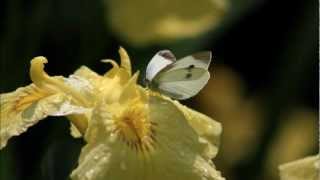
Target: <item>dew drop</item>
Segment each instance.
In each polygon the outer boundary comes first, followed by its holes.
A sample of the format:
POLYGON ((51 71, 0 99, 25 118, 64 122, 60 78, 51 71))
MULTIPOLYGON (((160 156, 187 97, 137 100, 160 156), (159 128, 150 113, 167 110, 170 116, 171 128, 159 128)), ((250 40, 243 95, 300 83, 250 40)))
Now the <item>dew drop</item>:
POLYGON ((92 169, 88 171, 85 173, 85 179, 89 179, 88 180, 93 178, 94 170, 92 169))
POLYGON ((203 175, 205 178, 209 178, 210 176, 207 168, 202 168, 203 174, 203 175))
POLYGON ((100 161, 103 162, 105 162, 109 159, 106 157, 102 157, 100 161))
POLYGON ((94 160, 98 160, 99 159, 99 155, 98 157, 97 155, 93 157, 94 160))

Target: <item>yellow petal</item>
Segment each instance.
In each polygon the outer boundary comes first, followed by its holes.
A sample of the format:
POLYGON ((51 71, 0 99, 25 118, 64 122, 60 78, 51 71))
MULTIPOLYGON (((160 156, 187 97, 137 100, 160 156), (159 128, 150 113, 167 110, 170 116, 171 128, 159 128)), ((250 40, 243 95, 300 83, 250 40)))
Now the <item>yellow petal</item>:
POLYGON ((84 135, 86 130, 88 126, 89 121, 90 121, 91 112, 89 109, 83 113, 79 114, 73 114, 67 115, 67 118, 71 121, 70 124, 70 134, 75 138, 79 138, 83 136, 81 135, 84 135))
POLYGON ((36 57, 31 60, 30 75, 31 79, 36 86, 48 92, 55 93, 60 92, 71 95, 73 98, 72 100, 76 102, 78 104, 87 107, 91 106, 90 105, 90 101, 84 97, 81 93, 76 90, 69 85, 65 83, 65 79, 61 76, 50 77, 44 70, 44 64, 48 62, 46 58, 41 56, 40 57, 36 57))
POLYGON ((112 64, 113 68, 112 66, 112 69, 107 72, 106 72, 104 76, 109 78, 113 78, 117 73, 119 69, 119 67, 117 63, 113 60, 109 59, 102 60, 103 63, 108 63, 112 64))
POLYGON ((93 83, 95 82, 90 81, 90 80, 76 74, 73 74, 68 77, 69 78, 64 78, 64 83, 70 91, 74 94, 75 94, 76 92, 77 96, 81 96, 81 97, 85 102, 86 100, 86 106, 91 107, 94 103, 96 100, 96 94, 98 91, 94 84, 93 83))
POLYGON ((100 82, 101 76, 95 72, 93 71, 89 68, 85 66, 82 66, 74 72, 74 75, 79 76, 85 79, 92 84, 95 88, 98 87, 98 86, 100 82))
POLYGON ((107 63, 111 63, 113 67, 112 69, 107 72, 104 76, 110 78, 112 78, 117 75, 123 80, 121 81, 127 81, 131 76, 131 62, 129 57, 125 49, 121 47, 119 48, 119 52, 121 63, 121 65, 120 69, 118 65, 114 60, 108 59, 102 60, 102 62, 107 63))
MULTIPOLYGON (((85 66, 80 67, 75 73, 65 80, 65 83, 70 86, 88 99, 88 100, 92 106, 98 99, 102 97, 106 97, 107 101, 111 102, 118 101, 120 97, 120 92, 122 92, 124 88, 128 86, 127 83, 129 81, 131 70, 130 60, 127 54, 122 47, 119 51, 121 59, 121 68, 115 61, 108 59, 102 60, 102 62, 107 63, 112 63, 113 68, 107 72, 103 77, 99 75, 85 66)), ((79 122, 78 126, 86 122, 90 121, 90 117, 89 119, 88 116, 89 115, 79 116, 72 115, 67 117, 73 122, 79 122)), ((77 137, 81 137, 77 130, 72 123, 71 126, 71 132, 72 136, 77 137)), ((136 84, 137 75, 131 79, 135 79, 131 84, 136 84)), ((124 94, 130 94, 132 90, 127 90, 128 93, 121 93, 124 94)), ((85 127, 82 128, 86 129, 85 127)))
POLYGON ((82 136, 82 134, 81 133, 75 125, 72 124, 74 123, 70 123, 70 133, 72 137, 77 138, 81 138, 82 136))
POLYGON ((123 67, 127 72, 130 77, 131 75, 131 64, 130 59, 125 49, 121 47, 119 48, 119 52, 121 59, 121 67, 123 67))
POLYGON ((37 57, 35 57, 31 62, 30 71, 30 75, 31 79, 35 84, 35 85, 39 87, 43 87, 45 85, 44 82, 49 81, 50 78, 44 70, 44 64, 48 63, 47 59, 45 57, 41 56, 37 57))
MULTIPOLYGON (((80 67, 75 73, 71 75, 67 78, 60 76, 56 76, 50 77, 44 70, 44 64, 48 62, 45 57, 36 57, 31 61, 30 74, 32 81, 40 88, 44 91, 53 93, 61 93, 71 97, 71 101, 79 106, 90 107, 94 104, 96 98, 97 90, 97 86, 99 82, 99 75, 92 71, 88 68, 84 66, 80 67)), ((80 131, 84 134, 89 118, 87 113, 80 115, 70 115, 66 116, 71 120, 71 135, 75 137, 80 137, 79 133, 80 131)))
POLYGON ((218 148, 220 144, 220 138, 222 131, 222 127, 220 123, 212 119, 205 115, 180 104, 179 102, 175 101, 174 103, 184 114, 190 125, 197 133, 201 138, 201 142, 207 145, 202 155, 208 159, 211 159, 215 157, 218 152, 218 148))
MULTIPOLYGON (((199 135, 186 118, 186 115, 172 102, 159 96, 150 96, 146 102, 137 95, 135 98, 127 99, 127 103, 119 105, 100 102, 94 111, 90 125, 86 135, 87 144, 82 151, 77 169, 72 172, 71 178, 75 180, 101 180, 109 178, 117 180, 129 179, 132 180, 175 180, 179 179, 188 180, 222 180, 224 179, 214 167, 210 159, 202 155, 206 145, 199 139, 199 135)), ((197 117, 193 112, 187 112, 190 119, 197 117)), ((206 132, 202 134, 213 134, 206 132)), ((205 118, 201 122, 206 122, 205 118)))
POLYGON ((281 180, 319 180, 320 176, 319 174, 320 172, 320 155, 315 155, 317 156, 311 156, 298 160, 288 163, 284 164, 279 167, 281 180))
POLYGON ((124 87, 122 91, 121 95, 119 99, 119 103, 124 103, 124 101, 128 101, 128 99, 136 97, 138 92, 137 86, 136 82, 137 84, 138 75, 139 77, 139 72, 136 72, 124 87))
POLYGON ((71 104, 71 98, 65 95, 60 93, 56 94, 52 94, 45 91, 32 84, 32 85, 17 89, 16 91, 10 93, 0 94, 0 112, 1 110, 0 122, 1 126, 0 131, 0 136, 1 140, 0 145, 0 149, 4 147, 9 139, 13 136, 16 136, 24 132, 31 126, 35 124, 40 120, 50 115, 57 116, 63 116, 69 114, 76 113, 84 113, 86 110, 80 107, 71 104))

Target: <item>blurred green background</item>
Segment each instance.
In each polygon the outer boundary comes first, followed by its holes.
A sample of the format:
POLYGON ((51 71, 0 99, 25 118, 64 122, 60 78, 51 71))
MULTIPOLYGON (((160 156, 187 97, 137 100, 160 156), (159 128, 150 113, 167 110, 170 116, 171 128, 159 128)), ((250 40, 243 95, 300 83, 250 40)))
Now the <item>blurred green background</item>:
MULTIPOLYGON (((1 18, 0 41, 1 53, 0 78, 0 93, 12 91, 31 82, 29 76, 29 63, 32 58, 39 55, 46 56, 50 62, 46 66, 46 71, 51 75, 69 75, 81 65, 85 65, 102 74, 110 67, 100 63, 101 59, 110 58, 118 60, 118 49, 121 44, 127 50, 132 60, 134 70, 144 71, 148 62, 157 51, 168 48, 179 58, 201 50, 212 50, 214 58, 210 70, 213 75, 208 84, 197 96, 182 103, 208 115, 223 124, 223 131, 220 151, 214 162, 225 178, 232 180, 269 180, 278 179, 277 165, 317 153, 318 121, 318 9, 316 1, 237 0, 203 0, 199 1, 183 0, 156 0, 152 1, 140 0, 133 1, 127 0, 92 1, 78 0, 31 0, 27 1, 17 0, 8 0, 1 3, 0 10, 1 18)), ((69 123, 63 118, 48 118, 36 125, 20 136, 11 139, 7 147, 0 151, 0 180, 29 180, 44 179, 48 180, 67 179, 70 173, 76 166, 81 147, 86 143, 80 139, 73 139, 69 134, 69 123)))

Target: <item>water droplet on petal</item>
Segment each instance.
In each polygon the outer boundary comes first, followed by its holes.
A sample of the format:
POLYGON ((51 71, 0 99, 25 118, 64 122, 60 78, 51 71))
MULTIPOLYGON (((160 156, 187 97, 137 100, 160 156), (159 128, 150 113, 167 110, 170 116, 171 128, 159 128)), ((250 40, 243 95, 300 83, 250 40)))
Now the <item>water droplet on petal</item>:
POLYGON ((99 156, 94 156, 93 158, 94 160, 98 160, 99 158, 99 156))
POLYGON ((85 173, 85 179, 89 179, 88 180, 93 178, 94 170, 92 169, 88 171, 85 173))

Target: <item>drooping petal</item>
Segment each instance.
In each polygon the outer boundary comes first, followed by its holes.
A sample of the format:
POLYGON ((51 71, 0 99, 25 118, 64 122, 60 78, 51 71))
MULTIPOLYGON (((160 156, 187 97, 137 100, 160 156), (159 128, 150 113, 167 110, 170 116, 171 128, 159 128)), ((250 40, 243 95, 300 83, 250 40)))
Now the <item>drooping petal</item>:
POLYGON ((4 147, 9 139, 13 136, 19 135, 27 130, 31 126, 35 124, 40 120, 50 115, 55 116, 62 116, 72 114, 84 113, 87 109, 72 104, 71 98, 62 93, 50 93, 38 87, 33 84, 25 87, 19 88, 15 91, 10 93, 0 94, 0 108, 1 112, 0 117, 0 126, 1 124, 0 132, 0 136, 1 140, 0 145, 0 149, 4 147))
POLYGON ((27 128, 48 116, 66 116, 72 121, 72 135, 79 137, 80 133, 84 134, 86 129, 90 114, 90 107, 92 107, 95 101, 95 97, 96 89, 90 81, 95 73, 87 71, 77 71, 77 73, 66 78, 61 76, 49 76, 44 70, 44 64, 48 62, 44 56, 32 58, 30 70, 30 76, 33 84, 16 90, 15 92, 1 94, 1 118, 0 122, 1 128, 0 132, 1 144, 3 148, 10 137, 18 135, 27 130, 27 128))

